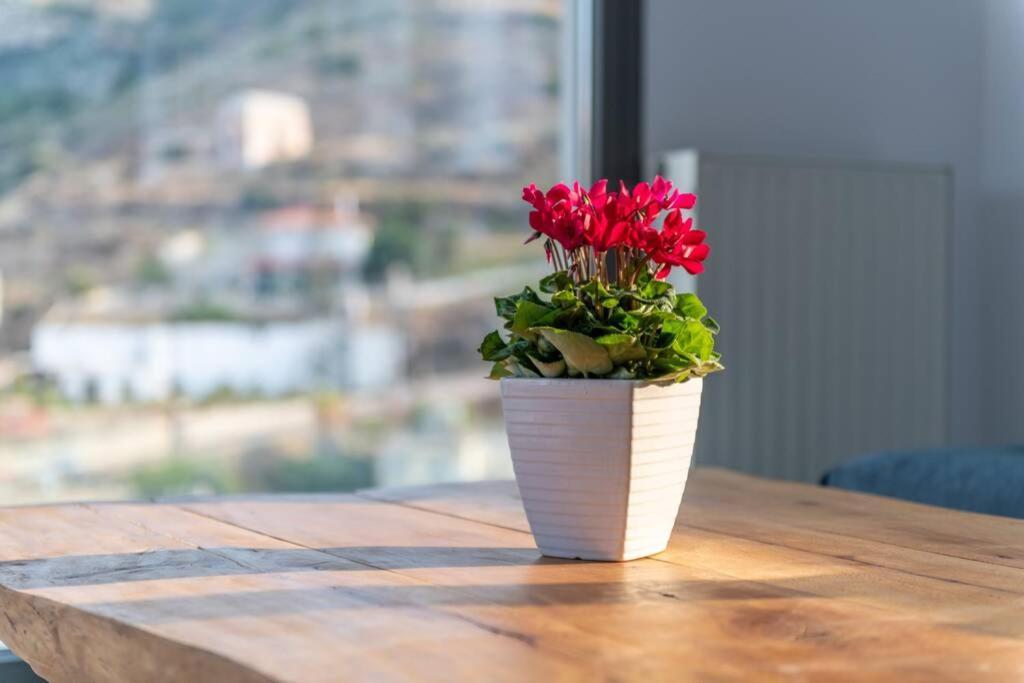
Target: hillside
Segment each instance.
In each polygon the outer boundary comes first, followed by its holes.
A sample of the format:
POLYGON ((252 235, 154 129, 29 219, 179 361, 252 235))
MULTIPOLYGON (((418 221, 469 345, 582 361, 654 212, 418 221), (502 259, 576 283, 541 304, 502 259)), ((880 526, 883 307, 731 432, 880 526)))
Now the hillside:
POLYGON ((365 208, 385 221, 399 215, 416 217, 402 234, 409 240, 486 225, 501 228, 518 222, 517 187, 528 180, 548 181, 557 169, 558 1, 467 3, 450 0, 379 0, 372 3, 323 0, 199 0, 56 2, 10 0, 0 5, 0 83, 0 266, 6 279, 5 321, 0 330, 0 349, 24 348, 32 323, 55 298, 99 282, 129 282, 165 235, 185 228, 238 230, 240 240, 260 210, 289 203, 324 204, 341 192, 357 195, 365 208), (213 156, 217 107, 234 94, 254 87, 300 96, 308 105, 316 142, 308 158, 255 171, 222 168, 213 156))

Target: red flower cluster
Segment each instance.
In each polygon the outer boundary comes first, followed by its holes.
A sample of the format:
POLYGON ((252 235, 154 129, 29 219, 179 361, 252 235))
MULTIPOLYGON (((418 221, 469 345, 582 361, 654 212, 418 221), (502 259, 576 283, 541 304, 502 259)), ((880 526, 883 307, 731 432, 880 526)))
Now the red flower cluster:
POLYGON ((665 278, 674 266, 681 266, 692 274, 700 273, 710 248, 704 242, 706 235, 703 231, 692 229, 692 218, 683 219, 681 211, 692 209, 696 202, 696 195, 679 192, 670 182, 658 176, 653 183, 640 182, 631 190, 621 183, 618 192, 607 190, 607 180, 600 180, 588 190, 575 183, 572 187, 558 183, 544 194, 533 183, 523 189, 523 199, 533 206, 528 222, 535 232, 528 242, 543 235, 558 243, 568 254, 589 246, 599 257, 606 252, 616 250, 621 258, 632 258, 642 265, 657 264, 654 272, 657 278, 665 278), (654 222, 665 212, 662 229, 658 230, 654 222))

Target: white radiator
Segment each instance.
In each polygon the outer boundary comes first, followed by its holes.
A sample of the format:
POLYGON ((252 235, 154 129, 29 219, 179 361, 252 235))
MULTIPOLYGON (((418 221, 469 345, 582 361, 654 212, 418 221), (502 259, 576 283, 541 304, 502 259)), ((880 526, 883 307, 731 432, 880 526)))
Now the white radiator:
POLYGON ((727 370, 707 379, 696 451, 697 464, 722 466, 768 476, 813 481, 833 464, 869 451, 940 445, 948 441, 950 375, 949 332, 949 238, 951 226, 952 180, 950 169, 931 166, 827 162, 735 157, 679 152, 668 156, 665 174, 699 193, 697 224, 708 231, 712 252, 699 279, 699 293, 723 328, 718 342, 727 370))

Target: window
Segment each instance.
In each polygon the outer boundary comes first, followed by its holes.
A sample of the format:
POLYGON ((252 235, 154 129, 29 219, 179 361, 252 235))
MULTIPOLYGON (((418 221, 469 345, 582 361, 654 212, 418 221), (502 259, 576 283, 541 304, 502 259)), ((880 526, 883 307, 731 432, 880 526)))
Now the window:
POLYGON ((537 252, 518 248, 526 232, 519 187, 556 181, 579 151, 574 61, 580 46, 565 41, 577 3, 558 0, 467 2, 460 0, 202 0, 64 1, 0 3, 0 148, 0 253, 4 312, 0 333, 0 496, 5 503, 214 492, 336 490, 511 475, 494 386, 484 379, 474 345, 494 323, 492 297, 544 271, 537 252))

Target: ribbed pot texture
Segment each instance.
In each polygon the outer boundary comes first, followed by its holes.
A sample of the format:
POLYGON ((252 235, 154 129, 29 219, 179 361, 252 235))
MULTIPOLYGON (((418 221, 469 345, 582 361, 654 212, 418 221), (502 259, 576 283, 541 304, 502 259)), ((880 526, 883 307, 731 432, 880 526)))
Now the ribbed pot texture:
POLYGON ((676 517, 690 467, 699 414, 702 379, 667 385, 628 380, 502 378, 501 383, 502 404, 517 483, 536 544, 544 556, 613 561, 631 560, 660 552, 666 548, 676 517))

